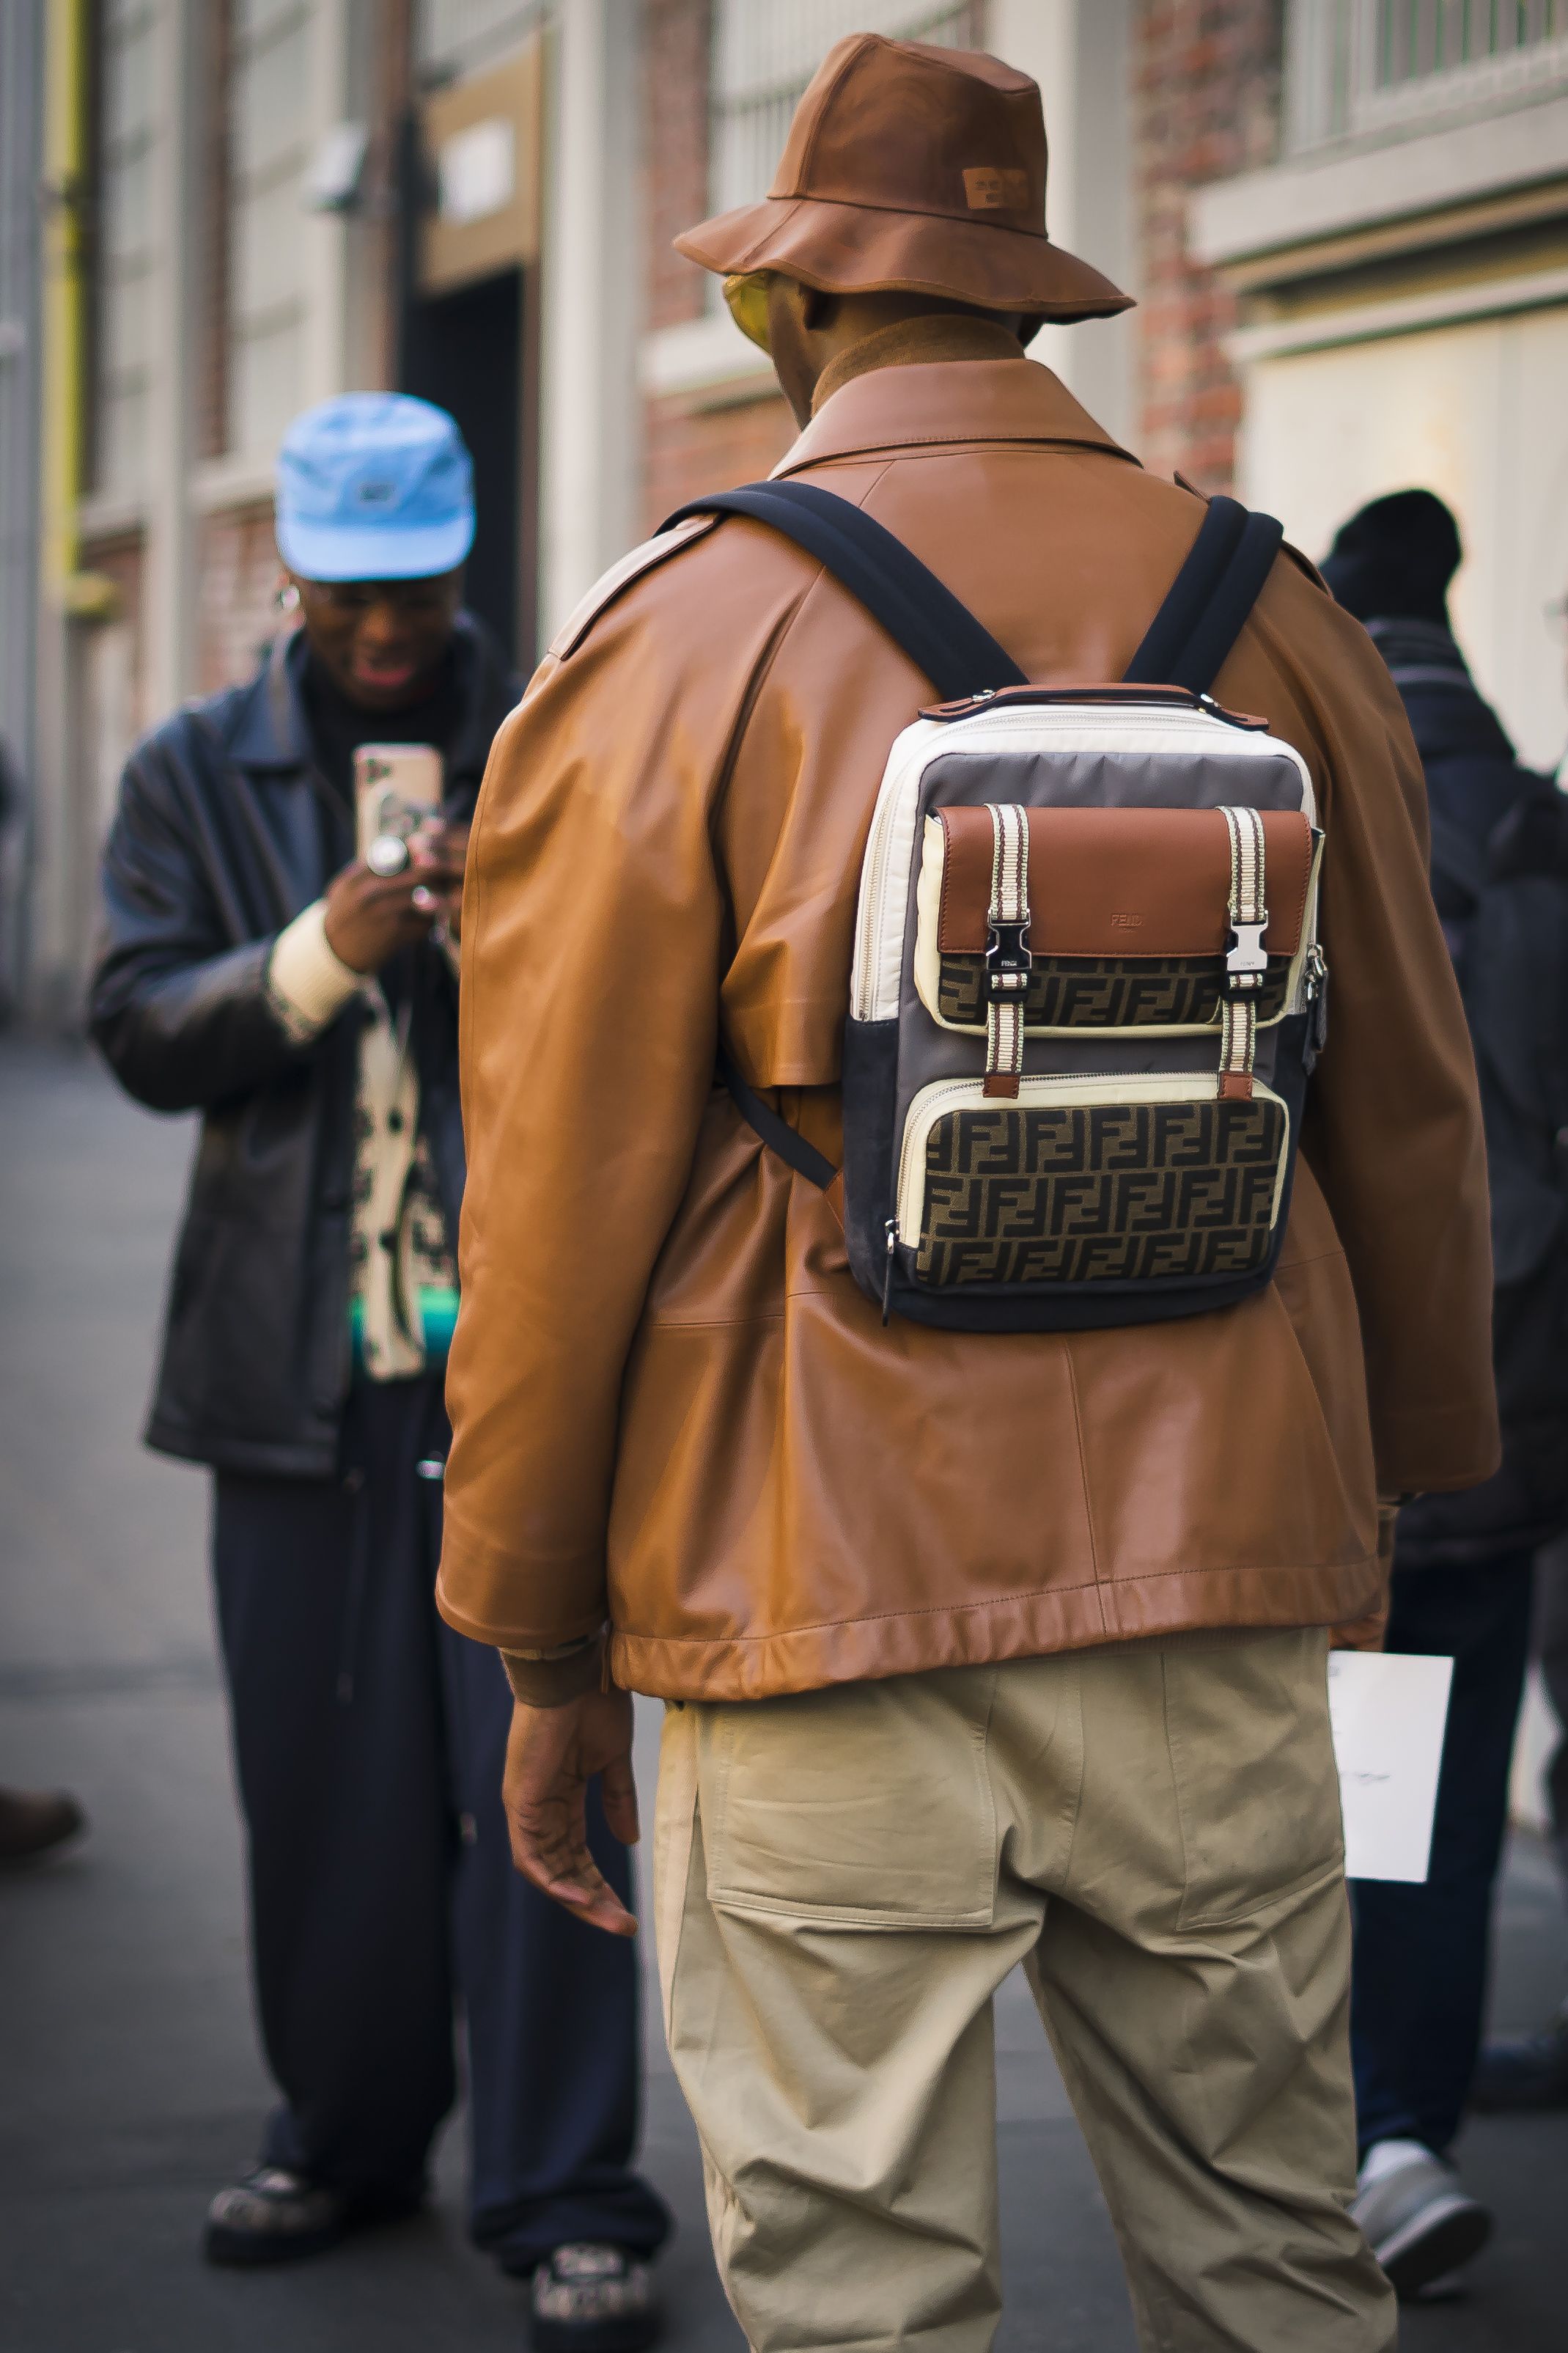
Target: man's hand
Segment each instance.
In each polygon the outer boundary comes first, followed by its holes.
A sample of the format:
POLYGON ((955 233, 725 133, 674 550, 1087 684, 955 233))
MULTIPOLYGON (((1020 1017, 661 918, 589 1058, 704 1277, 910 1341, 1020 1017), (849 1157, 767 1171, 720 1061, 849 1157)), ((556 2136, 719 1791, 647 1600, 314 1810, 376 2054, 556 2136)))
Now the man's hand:
POLYGON ((460 938, 464 876, 471 826, 467 823, 446 823, 423 834, 416 846, 416 855, 426 861, 417 879, 425 895, 416 890, 415 902, 440 921, 454 944, 460 938))
POLYGON ((468 828, 443 826, 424 830, 411 841, 411 865, 402 873, 388 877, 376 876, 359 858, 334 877, 325 894, 325 934, 328 944, 345 965, 367 975, 378 972, 394 955, 427 938, 433 923, 460 899, 468 828))
POLYGON ((595 1773, 601 1774, 604 1811, 611 1833, 629 1847, 639 1839, 637 1807, 631 1761, 633 1710, 629 1693, 593 1691, 555 1708, 536 1708, 516 1703, 509 1741, 502 1791, 515 1868, 570 1912, 612 1935, 634 1936, 637 1925, 604 1878, 587 1848, 585 1819, 586 1785, 595 1773))

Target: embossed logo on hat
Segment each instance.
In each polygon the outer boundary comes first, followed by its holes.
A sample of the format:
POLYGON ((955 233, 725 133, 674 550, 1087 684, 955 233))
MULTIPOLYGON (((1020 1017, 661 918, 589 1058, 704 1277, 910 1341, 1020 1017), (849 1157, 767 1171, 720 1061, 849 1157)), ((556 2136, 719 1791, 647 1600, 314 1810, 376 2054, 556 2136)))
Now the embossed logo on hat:
POLYGON ((355 487, 354 496, 361 506, 381 507, 394 503, 399 496, 398 484, 384 479, 366 478, 355 487))
POLYGON ((973 167, 964 170, 963 175, 968 206, 972 210, 1023 209, 1030 200, 1028 174, 1023 169, 1001 167, 973 167))

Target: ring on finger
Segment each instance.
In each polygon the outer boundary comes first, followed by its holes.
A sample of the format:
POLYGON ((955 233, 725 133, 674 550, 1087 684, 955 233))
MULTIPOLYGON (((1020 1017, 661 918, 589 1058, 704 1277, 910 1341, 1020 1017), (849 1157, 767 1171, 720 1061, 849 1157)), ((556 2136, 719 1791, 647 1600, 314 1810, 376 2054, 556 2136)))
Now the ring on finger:
POLYGON ((391 879, 406 871, 413 860, 406 839, 395 834, 380 834, 371 840, 364 853, 364 862, 372 872, 384 879, 391 879))

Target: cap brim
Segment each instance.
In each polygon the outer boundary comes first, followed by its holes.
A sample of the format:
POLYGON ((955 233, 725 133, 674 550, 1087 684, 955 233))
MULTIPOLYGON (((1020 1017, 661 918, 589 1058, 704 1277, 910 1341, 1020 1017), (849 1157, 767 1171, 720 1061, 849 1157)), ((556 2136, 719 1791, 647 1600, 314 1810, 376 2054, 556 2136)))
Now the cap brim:
POLYGON ((278 516, 275 522, 275 539, 285 565, 306 579, 331 582, 429 577, 450 572, 465 560, 472 546, 475 527, 473 517, 459 517, 442 523, 399 528, 374 527, 358 528, 307 522, 278 516))
POLYGON ((674 239, 678 250, 719 276, 774 269, 825 292, 905 291, 1063 322, 1119 314, 1134 301, 1096 269, 1038 234, 989 222, 893 211, 819 197, 768 198, 708 220, 674 239))

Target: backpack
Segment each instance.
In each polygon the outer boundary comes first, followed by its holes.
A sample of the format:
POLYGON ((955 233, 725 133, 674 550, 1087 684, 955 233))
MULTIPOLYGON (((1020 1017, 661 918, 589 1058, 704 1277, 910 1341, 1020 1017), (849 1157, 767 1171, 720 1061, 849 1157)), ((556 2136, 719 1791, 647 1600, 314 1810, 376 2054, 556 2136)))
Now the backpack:
POLYGON ((725 1063, 721 1073, 740 1111, 773 1152, 838 1200, 853 1275, 883 1313, 948 1329, 985 1332, 1089 1329, 1195 1314, 1228 1305, 1269 1283, 1283 1240, 1306 1083, 1324 1036, 1326 972, 1316 933, 1322 835, 1306 763, 1261 722, 1224 712, 1206 691, 1244 624, 1281 543, 1280 525, 1219 498, 1122 682, 1085 687, 1036 688, 979 622, 899 540, 855 506, 814 484, 766 481, 694 501, 675 514, 738 513, 769 524, 814 554, 885 628, 938 692, 889 750, 862 863, 842 1079, 845 1166, 837 1172, 725 1063))
POLYGON ((1433 889, 1447 936, 1474 1049, 1486 1135, 1493 1254, 1493 1358, 1504 1447, 1502 1468, 1489 1482, 1462 1493, 1425 1496, 1401 1514, 1397 1551, 1401 1567, 1449 1564, 1553 1538, 1568 1520, 1568 803, 1549 781, 1514 769, 1512 807, 1489 828, 1461 826, 1434 807, 1431 821, 1433 889))

